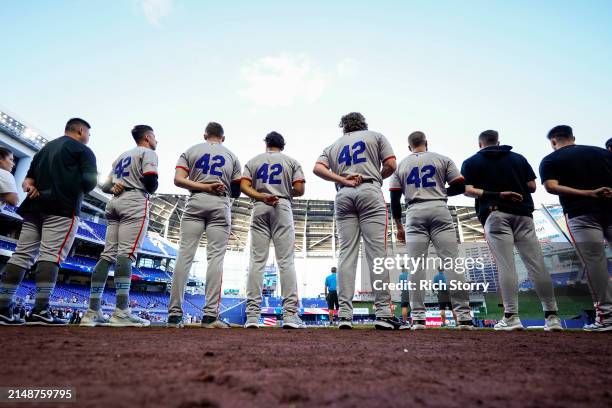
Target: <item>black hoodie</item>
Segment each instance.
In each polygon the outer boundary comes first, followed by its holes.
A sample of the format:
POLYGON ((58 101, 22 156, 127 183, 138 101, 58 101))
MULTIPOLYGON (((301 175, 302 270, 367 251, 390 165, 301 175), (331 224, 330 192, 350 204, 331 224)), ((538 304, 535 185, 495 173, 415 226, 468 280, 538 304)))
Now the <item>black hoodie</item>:
POLYGON ((531 216, 534 209, 534 204, 527 185, 528 182, 536 179, 536 175, 527 160, 521 155, 511 151, 512 147, 507 145, 490 146, 483 149, 463 162, 461 172, 465 179, 465 184, 488 191, 494 192, 511 191, 519 193, 523 196, 523 201, 519 203, 498 199, 489 200, 481 198, 476 199, 475 207, 480 220, 483 226, 492 208, 505 212, 520 215, 531 216))

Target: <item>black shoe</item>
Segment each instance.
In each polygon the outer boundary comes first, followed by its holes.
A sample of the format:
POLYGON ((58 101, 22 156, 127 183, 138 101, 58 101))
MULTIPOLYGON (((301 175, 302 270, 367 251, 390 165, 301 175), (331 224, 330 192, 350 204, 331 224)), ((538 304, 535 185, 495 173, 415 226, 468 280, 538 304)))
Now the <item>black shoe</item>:
POLYGON ((472 321, 459 321, 458 326, 457 324, 456 329, 461 330, 474 330, 475 328, 472 321))
POLYGON ((18 316, 13 313, 14 307, 14 303, 12 303, 6 308, 0 309, 0 325, 13 326, 24 325, 25 321, 18 316))
POLYGON ((344 318, 340 318, 338 322, 338 329, 343 330, 349 330, 353 328, 352 325, 352 319, 344 318))
POLYGON ((185 325, 183 323, 183 319, 182 315, 172 315, 168 317, 166 327, 175 328, 181 328, 185 325))
POLYGON ((377 317, 375 321, 374 325, 377 330, 398 330, 402 324, 400 320, 395 317, 377 317))
POLYGON ((49 307, 42 310, 32 310, 26 317, 26 325, 54 326, 63 326, 68 324, 68 320, 58 318, 54 316, 49 307))

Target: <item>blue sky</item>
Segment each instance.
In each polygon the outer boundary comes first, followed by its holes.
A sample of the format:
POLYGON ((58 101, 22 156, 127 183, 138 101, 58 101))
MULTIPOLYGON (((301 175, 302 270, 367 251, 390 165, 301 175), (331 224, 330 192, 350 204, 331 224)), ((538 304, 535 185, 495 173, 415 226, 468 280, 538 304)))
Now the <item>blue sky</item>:
MULTIPOLYGON (((307 175, 307 198, 332 199, 335 193, 331 184, 315 178, 310 171, 321 150, 341 134, 337 124, 341 114, 357 110, 365 115, 372 129, 387 135, 400 158, 407 154, 406 137, 415 129, 427 133, 431 150, 450 156, 458 165, 477 150, 476 137, 480 131, 491 128, 499 130, 502 140, 526 156, 534 168, 551 149, 544 135, 552 126, 563 123, 573 125, 579 143, 601 145, 612 135, 612 1, 571 2, 567 1, 511 2, 308 1, 303 3, 267 1, 213 2, 180 0, 54 1, 2 1, 0 34, 5 43, 0 70, 0 105, 50 137, 60 136, 67 117, 84 116, 93 125, 90 146, 98 156, 100 172, 106 175, 115 156, 132 146, 129 131, 134 124, 145 123, 153 125, 160 142, 161 192, 179 192, 172 184, 174 164, 182 151, 200 141, 206 123, 214 119, 225 126, 228 146, 244 162, 263 149, 262 138, 272 129, 283 133, 288 141, 286 152, 301 161, 307 175)), ((541 190, 535 196, 537 203, 557 201, 541 190)), ((469 198, 454 198, 452 203, 471 203, 469 198)))

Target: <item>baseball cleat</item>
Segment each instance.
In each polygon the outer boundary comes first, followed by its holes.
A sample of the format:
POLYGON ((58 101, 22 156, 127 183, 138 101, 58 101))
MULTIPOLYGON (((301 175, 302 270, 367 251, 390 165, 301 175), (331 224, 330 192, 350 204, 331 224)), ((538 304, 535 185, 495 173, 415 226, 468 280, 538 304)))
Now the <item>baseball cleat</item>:
POLYGON ((348 330, 353 328, 352 323, 352 319, 344 318, 340 318, 337 325, 338 329, 343 330, 348 330))
POLYGON ((408 321, 403 321, 399 328, 399 330, 410 330, 411 326, 410 322, 408 321))
POLYGON ((201 327, 209 329, 229 329, 231 326, 227 323, 221 320, 216 317, 208 316, 204 316, 203 321, 202 319, 201 327))
POLYGON ((376 317, 374 325, 376 330, 396 330, 400 328, 401 324, 400 320, 395 317, 376 317))
POLYGON ((593 332, 605 332, 612 331, 612 323, 605 323, 595 322, 595 323, 587 325, 586 324, 583 328, 584 331, 593 332))
POLYGON ((411 330, 425 330, 426 328, 426 322, 423 320, 414 320, 412 326, 411 325, 411 330))
POLYGON ((560 318, 556 315, 549 315, 545 320, 544 331, 563 331, 563 327, 562 327, 560 318))
POLYGON ((247 317, 246 321, 243 327, 247 329, 258 329, 259 327, 259 317, 251 316, 252 317, 247 317))
POLYGON ((141 318, 131 313, 131 309, 115 309, 111 317, 109 322, 109 326, 116 327, 146 327, 150 325, 150 321, 141 318))
POLYGON ((99 310, 95 311, 89 308, 83 317, 82 317, 80 325, 82 327, 108 326, 110 324, 108 319, 104 317, 103 313, 99 310))
POLYGON ((508 318, 504 317, 494 326, 494 330, 501 331, 511 331, 524 330, 524 327, 521 322, 519 316, 515 314, 508 318))
POLYGON ((18 316, 13 313, 14 308, 15 304, 11 303, 8 307, 0 310, 0 325, 13 326, 24 325, 25 321, 18 316))
POLYGON ((289 315, 284 317, 283 320, 282 328, 285 329, 301 329, 306 328, 305 324, 303 322, 297 314, 295 315, 289 315))
POLYGON ((458 330, 468 330, 468 331, 476 329, 472 321, 460 321, 455 328, 458 330))
POLYGON ((166 327, 171 328, 181 328, 184 326, 183 321, 183 317, 180 315, 170 315, 172 316, 168 316, 166 327))
POLYGON ((55 317, 47 305, 47 308, 39 311, 33 310, 26 316, 26 325, 52 326, 63 326, 68 324, 67 320, 55 317))

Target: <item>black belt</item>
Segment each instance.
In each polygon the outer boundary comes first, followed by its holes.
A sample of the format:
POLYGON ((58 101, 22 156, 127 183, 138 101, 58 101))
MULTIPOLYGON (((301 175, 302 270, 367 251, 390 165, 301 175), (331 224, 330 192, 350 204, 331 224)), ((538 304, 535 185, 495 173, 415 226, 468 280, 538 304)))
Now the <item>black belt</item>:
POLYGON ((136 190, 141 192, 147 197, 149 197, 149 193, 143 190, 136 188, 123 187, 123 192, 128 192, 136 190))
POLYGON ((190 195, 193 196, 197 194, 205 194, 213 196, 222 197, 227 197, 229 198, 230 196, 225 190, 223 194, 213 194, 203 191, 190 191, 190 195))
MULTIPOLYGON (((366 184, 364 183, 373 184, 374 182, 374 180, 372 179, 366 179, 361 182, 361 184, 366 184)), ((337 192, 338 191, 343 188, 348 186, 341 185, 337 185, 336 188, 337 192)))

